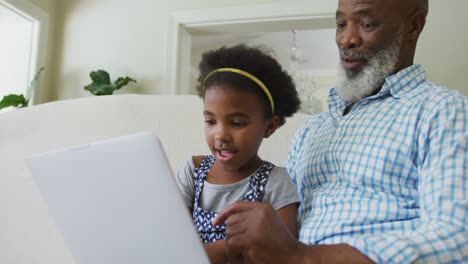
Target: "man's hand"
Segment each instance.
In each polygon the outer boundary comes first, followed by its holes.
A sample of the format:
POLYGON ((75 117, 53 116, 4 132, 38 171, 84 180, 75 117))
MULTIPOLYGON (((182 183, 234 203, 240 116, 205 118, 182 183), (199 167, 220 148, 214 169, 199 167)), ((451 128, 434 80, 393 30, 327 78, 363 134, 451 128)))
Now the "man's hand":
POLYGON ((218 225, 223 224, 226 220, 226 243, 228 256, 232 263, 291 263, 294 257, 298 257, 301 255, 299 251, 304 246, 292 236, 276 211, 270 204, 241 201, 233 204, 227 207, 214 219, 213 224, 218 225))
POLYGON ((226 251, 226 241, 224 240, 220 240, 213 242, 204 244, 204 247, 210 261, 210 263, 214 264, 223 263, 228 263, 228 261, 226 251))

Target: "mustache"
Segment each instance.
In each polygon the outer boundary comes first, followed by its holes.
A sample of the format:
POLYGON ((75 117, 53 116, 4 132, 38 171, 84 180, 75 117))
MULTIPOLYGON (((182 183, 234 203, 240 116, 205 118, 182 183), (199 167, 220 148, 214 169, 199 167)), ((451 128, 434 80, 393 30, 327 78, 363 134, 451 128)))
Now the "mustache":
POLYGON ((371 55, 367 54, 368 55, 359 53, 352 49, 348 49, 342 48, 344 49, 340 49, 339 52, 340 56, 348 56, 357 58, 361 59, 368 60, 371 58, 371 55))

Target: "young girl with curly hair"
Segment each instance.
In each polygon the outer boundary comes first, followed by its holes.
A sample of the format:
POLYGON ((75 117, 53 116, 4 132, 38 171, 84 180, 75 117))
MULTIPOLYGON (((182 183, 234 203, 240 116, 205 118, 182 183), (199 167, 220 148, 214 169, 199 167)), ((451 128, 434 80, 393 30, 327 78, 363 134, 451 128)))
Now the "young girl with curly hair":
POLYGON ((285 118, 291 116, 298 110, 300 102, 293 81, 276 60, 260 49, 243 45, 238 45, 231 47, 224 47, 204 53, 199 66, 200 72, 197 89, 204 102, 205 138, 212 155, 191 157, 177 173, 177 181, 181 189, 186 203, 192 212, 194 221, 209 257, 212 263, 225 263, 227 259, 225 243, 225 225, 213 226, 212 221, 219 211, 228 205, 240 200, 269 203, 275 208, 292 235, 297 237, 296 211, 299 201, 295 185, 284 168, 278 167, 267 161, 262 160, 257 153, 263 139, 272 135, 276 129, 285 123, 285 118))

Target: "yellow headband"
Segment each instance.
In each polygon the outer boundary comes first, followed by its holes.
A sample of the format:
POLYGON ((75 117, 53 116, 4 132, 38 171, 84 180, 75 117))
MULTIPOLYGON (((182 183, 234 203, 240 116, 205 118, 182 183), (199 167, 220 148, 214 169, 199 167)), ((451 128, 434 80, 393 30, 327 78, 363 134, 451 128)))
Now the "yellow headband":
POLYGON ((261 81, 256 77, 249 73, 239 69, 233 68, 221 68, 214 70, 208 74, 204 80, 203 85, 203 90, 205 89, 204 85, 207 79, 213 74, 217 72, 232 72, 240 74, 250 79, 256 83, 257 85, 261 87, 267 96, 270 102, 270 103, 273 115, 274 113, 274 104, 273 99, 269 91, 262 81, 261 81))

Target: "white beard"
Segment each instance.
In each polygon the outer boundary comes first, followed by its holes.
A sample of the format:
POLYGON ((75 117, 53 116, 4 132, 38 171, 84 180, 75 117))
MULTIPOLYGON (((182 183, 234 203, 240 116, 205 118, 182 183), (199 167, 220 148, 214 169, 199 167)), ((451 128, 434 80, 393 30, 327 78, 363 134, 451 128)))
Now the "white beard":
POLYGON ((397 33, 397 37, 385 48, 373 55, 363 55, 356 53, 351 49, 340 49, 340 55, 344 55, 364 58, 366 63, 360 72, 354 72, 344 69, 341 60, 337 70, 337 81, 335 87, 336 91, 340 97, 347 101, 354 103, 375 93, 384 83, 386 78, 392 74, 398 61, 401 46, 403 37, 402 29, 397 33))

